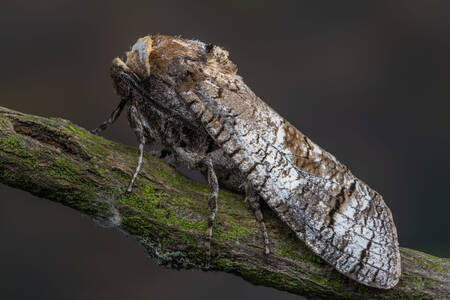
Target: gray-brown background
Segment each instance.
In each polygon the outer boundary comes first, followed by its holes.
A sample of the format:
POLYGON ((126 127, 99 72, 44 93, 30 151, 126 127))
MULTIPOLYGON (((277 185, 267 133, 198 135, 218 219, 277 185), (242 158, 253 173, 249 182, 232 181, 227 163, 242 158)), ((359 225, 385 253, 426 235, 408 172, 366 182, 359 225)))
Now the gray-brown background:
MULTIPOLYGON (((118 101, 112 90, 108 72, 111 59, 127 50, 137 38, 148 33, 176 34, 215 43, 228 49, 247 83, 257 94, 314 141, 332 153, 349 166, 354 173, 384 195, 396 221, 401 245, 441 256, 450 256, 450 227, 448 222, 450 177, 450 101, 450 1, 265 1, 261 0, 203 1, 164 0, 128 1, 67 1, 3 1, 0 13, 0 105, 33 114, 63 117, 87 128, 93 128, 106 118, 118 101)), ((0 184, 0 299, 211 299, 300 299, 298 297, 266 288, 256 287, 228 274, 165 270, 147 259, 144 249, 132 240, 115 231, 96 227, 90 220, 67 208, 0 184)), ((122 117, 118 123, 104 134, 107 138, 136 146, 135 139, 122 117)))

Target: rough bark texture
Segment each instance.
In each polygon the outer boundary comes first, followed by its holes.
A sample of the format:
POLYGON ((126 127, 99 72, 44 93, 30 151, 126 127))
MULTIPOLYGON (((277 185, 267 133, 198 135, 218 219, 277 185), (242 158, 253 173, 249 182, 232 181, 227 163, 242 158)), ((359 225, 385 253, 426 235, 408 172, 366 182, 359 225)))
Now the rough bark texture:
MULTIPOLYGON (((62 203, 94 218, 103 224, 118 227, 123 231, 134 236, 159 263, 174 268, 205 268, 204 232, 207 226, 208 211, 207 204, 208 191, 206 186, 195 183, 158 159, 146 154, 143 168, 132 194, 126 194, 125 190, 136 165, 138 150, 96 136, 66 120, 40 117, 24 114, 0 107, 0 182, 25 190, 35 195, 62 203)), ((243 200, 243 196, 221 190, 219 198, 219 210, 214 228, 212 244, 212 257, 209 270, 232 272, 253 283, 272 287, 301 295, 326 299, 423 299, 450 298, 450 259, 436 257, 410 249, 401 248, 403 272, 399 284, 391 290, 380 290, 361 285, 343 276, 310 251, 293 233, 266 208, 264 212, 271 242, 271 253, 267 258, 263 255, 264 245, 259 225, 243 200)))

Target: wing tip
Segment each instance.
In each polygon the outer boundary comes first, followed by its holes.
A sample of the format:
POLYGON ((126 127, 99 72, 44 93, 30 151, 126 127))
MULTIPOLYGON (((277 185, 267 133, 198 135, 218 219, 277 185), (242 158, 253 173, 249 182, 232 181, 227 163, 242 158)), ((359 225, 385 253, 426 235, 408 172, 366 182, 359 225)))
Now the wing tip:
POLYGON ((400 280, 402 272, 401 263, 401 258, 399 248, 397 242, 395 249, 395 255, 392 257, 395 261, 393 265, 388 270, 384 270, 380 269, 376 272, 376 276, 371 278, 365 277, 360 277, 356 274, 348 274, 342 273, 352 279, 364 285, 380 289, 386 289, 386 290, 394 288, 400 280))

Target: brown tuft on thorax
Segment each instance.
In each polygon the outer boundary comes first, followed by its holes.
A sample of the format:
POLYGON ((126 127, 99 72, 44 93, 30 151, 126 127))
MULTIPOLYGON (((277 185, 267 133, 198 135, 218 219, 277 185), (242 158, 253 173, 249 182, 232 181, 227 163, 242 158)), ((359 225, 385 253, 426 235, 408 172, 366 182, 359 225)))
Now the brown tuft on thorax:
POLYGON ((207 57, 208 59, 207 64, 216 68, 220 70, 225 73, 236 74, 237 72, 237 65, 232 62, 229 58, 229 52, 226 50, 218 46, 210 44, 209 43, 206 47, 207 57))
POLYGON ((200 55, 204 52, 203 47, 199 43, 172 36, 158 35, 152 36, 153 44, 153 50, 150 56, 150 62, 153 68, 154 68, 160 72, 166 72, 171 62, 177 59, 200 59, 200 55))

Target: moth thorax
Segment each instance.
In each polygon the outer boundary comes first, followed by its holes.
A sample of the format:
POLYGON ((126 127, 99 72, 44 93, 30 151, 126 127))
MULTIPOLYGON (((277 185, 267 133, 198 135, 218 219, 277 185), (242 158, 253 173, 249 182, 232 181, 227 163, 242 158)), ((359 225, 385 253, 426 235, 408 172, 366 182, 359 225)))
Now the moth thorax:
POLYGON ((133 45, 131 50, 126 53, 126 63, 134 73, 142 79, 147 78, 150 74, 150 54, 152 50, 152 39, 148 36, 142 37, 144 38, 139 38, 137 42, 133 45))

